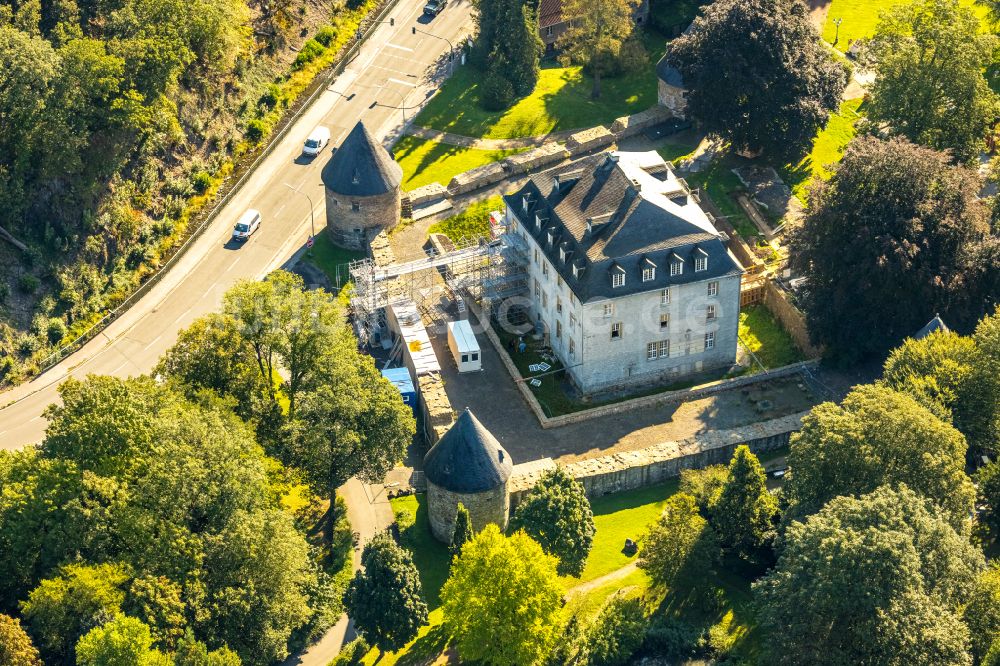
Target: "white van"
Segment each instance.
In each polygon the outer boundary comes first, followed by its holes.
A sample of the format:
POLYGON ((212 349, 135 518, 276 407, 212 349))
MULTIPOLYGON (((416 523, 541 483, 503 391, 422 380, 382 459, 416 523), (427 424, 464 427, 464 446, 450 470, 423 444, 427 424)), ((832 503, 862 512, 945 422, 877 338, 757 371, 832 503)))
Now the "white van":
POLYGON ((235 225, 232 235, 233 240, 240 241, 245 241, 261 226, 261 215, 258 210, 249 209, 241 216, 235 225))
POLYGON ((310 134, 304 142, 303 153, 308 156, 315 156, 319 154, 328 143, 331 135, 329 129, 322 126, 317 126, 310 134))

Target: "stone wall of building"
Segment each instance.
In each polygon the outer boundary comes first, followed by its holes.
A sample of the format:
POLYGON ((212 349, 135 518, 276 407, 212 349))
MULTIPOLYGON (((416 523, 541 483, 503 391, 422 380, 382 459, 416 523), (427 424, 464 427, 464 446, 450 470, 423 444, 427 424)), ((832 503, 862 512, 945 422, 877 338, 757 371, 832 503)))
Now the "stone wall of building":
POLYGON ((366 197, 355 197, 342 195, 326 188, 326 199, 327 231, 334 243, 342 247, 361 250, 366 249, 366 243, 372 230, 387 230, 396 226, 400 219, 401 196, 399 189, 378 195, 366 197))
POLYGON ((422 414, 423 429, 428 447, 433 446, 448 430, 454 422, 455 418, 453 409, 444 387, 444 380, 438 372, 417 376, 418 392, 418 399, 422 414))
MULTIPOLYGON (((788 445, 791 434, 800 429, 802 420, 807 411, 729 430, 711 431, 679 442, 669 441, 638 450, 618 453, 566 464, 564 470, 583 484, 589 498, 646 487, 679 476, 682 470, 700 468, 715 464, 726 464, 739 444, 747 444, 756 455, 788 445)), ((509 483, 512 508, 537 482, 539 477, 554 465, 553 461, 545 459, 516 467, 509 483)))
POLYGON ((502 530, 506 529, 509 517, 510 501, 507 484, 490 491, 474 494, 454 493, 427 480, 428 516, 433 535, 441 542, 450 543, 454 529, 454 525, 458 503, 463 504, 470 514, 473 529, 478 532, 488 523, 496 523, 502 530))
POLYGON ((668 110, 672 116, 681 119, 686 119, 686 99, 684 95, 685 89, 671 85, 658 78, 658 100, 659 104, 668 110))
POLYGON ((822 355, 822 350, 811 343, 804 313, 791 303, 784 290, 772 281, 768 281, 764 288, 764 304, 773 315, 777 318, 799 348, 810 358, 816 358, 822 355))

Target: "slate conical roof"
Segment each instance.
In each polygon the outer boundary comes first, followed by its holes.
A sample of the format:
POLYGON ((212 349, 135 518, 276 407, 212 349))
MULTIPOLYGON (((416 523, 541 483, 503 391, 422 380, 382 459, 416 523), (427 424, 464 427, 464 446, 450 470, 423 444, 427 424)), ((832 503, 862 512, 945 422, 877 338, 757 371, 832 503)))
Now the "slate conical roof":
POLYGON ((950 330, 941 318, 937 314, 932 320, 931 320, 922 328, 913 335, 914 339, 919 340, 924 338, 936 331, 948 332, 950 330))
POLYGON ((513 465, 511 458, 497 440, 467 408, 443 437, 429 450, 424 459, 425 478, 436 485, 452 492, 467 494, 493 490, 503 485, 510 477, 513 465))
POLYGON ((386 149, 373 138, 363 123, 359 121, 331 157, 322 171, 322 179, 326 187, 334 192, 347 196, 370 196, 383 194, 398 188, 402 181, 402 169, 393 159, 386 149))

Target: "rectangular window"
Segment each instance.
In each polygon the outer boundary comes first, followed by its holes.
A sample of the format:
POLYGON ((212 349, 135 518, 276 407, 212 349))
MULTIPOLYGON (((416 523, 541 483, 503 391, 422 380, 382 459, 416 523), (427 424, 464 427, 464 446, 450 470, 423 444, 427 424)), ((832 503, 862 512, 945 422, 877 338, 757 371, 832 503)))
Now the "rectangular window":
POLYGON ((603 313, 604 317, 611 317, 614 313, 614 303, 605 303, 603 306, 603 313))
POLYGON ((467 354, 462 354, 461 357, 461 362, 463 363, 467 363, 469 360, 469 355, 467 354))
POLYGON ((563 282, 561 276, 557 275, 557 286, 560 290, 562 288, 563 284, 563 282))
POLYGON ((361 207, 359 202, 352 202, 352 211, 355 212, 359 212, 361 207))
POLYGON ((575 341, 571 338, 569 341, 569 355, 572 356, 575 354, 575 341))
POLYGON ((625 281, 625 274, 621 272, 616 272, 612 274, 612 286, 616 288, 624 285, 625 281))
POLYGON ((562 314, 563 310, 562 302, 560 297, 558 295, 556 298, 556 311, 558 314, 562 314))
POLYGON ((561 339, 562 337, 562 327, 561 322, 557 320, 556 323, 556 335, 557 339, 561 339))
POLYGON ((716 316, 716 305, 708 305, 706 309, 706 320, 711 321, 715 320, 716 316))
POLYGON ((707 257, 696 257, 695 260, 695 271, 698 272, 703 271, 707 269, 707 257))
POLYGON ((547 308, 547 294, 546 292, 542 292, 541 296, 542 300, 542 306, 543 308, 547 308))
POLYGON ((546 35, 548 36, 552 36, 553 32, 553 28, 551 26, 547 26, 546 29, 546 35))
POLYGON ((539 252, 537 248, 535 248, 534 251, 534 262, 537 266, 539 263, 539 252))
POLYGON ((676 261, 671 263, 670 271, 670 275, 673 276, 681 275, 683 271, 683 265, 680 261, 676 261))
POLYGON ((669 314, 664 313, 660 315, 659 324, 660 322, 660 329, 667 329, 669 325, 669 314))
POLYGON ((471 360, 474 361, 478 361, 479 359, 479 354, 477 353, 472 353, 471 356, 471 360))
POLYGON ((660 293, 660 302, 661 306, 665 306, 670 304, 670 293, 669 289, 663 289, 660 293))
POLYGON ((670 353, 670 341, 668 340, 658 341, 658 354, 660 358, 668 358, 670 353))
POLYGON ((658 343, 652 342, 647 344, 647 361, 655 361, 658 357, 658 343))
POLYGON ((548 262, 544 262, 542 265, 543 273, 543 275, 547 277, 549 274, 549 267, 548 262))
POLYGON ((718 281, 708 282, 707 295, 710 297, 718 295, 718 289, 719 285, 718 281))
POLYGON ((536 277, 534 280, 534 293, 536 300, 540 298, 540 285, 536 277))
POLYGON ((709 332, 705 334, 705 350, 709 350, 714 348, 715 340, 715 332, 709 332))
POLYGON ((651 281, 655 279, 655 268, 651 267, 644 267, 642 275, 642 281, 645 282, 651 281))
POLYGON ((612 340, 621 339, 622 337, 622 322, 612 323, 610 336, 612 340))
POLYGON ((573 328, 576 326, 576 318, 575 314, 571 313, 570 314, 569 320, 570 324, 570 327, 573 328))

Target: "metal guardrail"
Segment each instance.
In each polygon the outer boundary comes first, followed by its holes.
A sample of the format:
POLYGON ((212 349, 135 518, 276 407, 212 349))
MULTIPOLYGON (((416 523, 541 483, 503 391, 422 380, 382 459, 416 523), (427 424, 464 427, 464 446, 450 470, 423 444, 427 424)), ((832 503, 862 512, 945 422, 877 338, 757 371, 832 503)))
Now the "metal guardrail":
POLYGON ((133 291, 126 299, 71 342, 53 352, 39 364, 38 374, 44 373, 89 342, 151 290, 179 260, 215 219, 219 211, 224 208, 256 170, 263 160, 269 156, 302 114, 306 111, 356 56, 363 45, 397 4, 399 0, 387 0, 380 8, 366 16, 359 25, 360 39, 355 38, 337 58, 326 74, 319 73, 308 86, 313 89, 303 101, 301 96, 283 117, 268 143, 247 166, 239 171, 239 177, 226 189, 226 181, 219 188, 224 191, 210 211, 201 215, 200 220, 160 268, 133 291))

